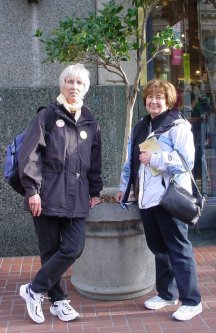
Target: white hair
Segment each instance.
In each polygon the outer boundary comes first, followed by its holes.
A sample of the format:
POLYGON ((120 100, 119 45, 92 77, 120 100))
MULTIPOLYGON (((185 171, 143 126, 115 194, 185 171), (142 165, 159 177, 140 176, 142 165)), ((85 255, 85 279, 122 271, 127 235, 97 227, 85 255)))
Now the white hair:
POLYGON ((90 84, 90 80, 89 78, 90 74, 88 70, 85 68, 83 64, 77 63, 78 64, 70 65, 64 69, 61 73, 59 77, 59 86, 61 93, 63 89, 67 78, 78 78, 83 82, 85 87, 84 86, 83 98, 89 89, 90 84))

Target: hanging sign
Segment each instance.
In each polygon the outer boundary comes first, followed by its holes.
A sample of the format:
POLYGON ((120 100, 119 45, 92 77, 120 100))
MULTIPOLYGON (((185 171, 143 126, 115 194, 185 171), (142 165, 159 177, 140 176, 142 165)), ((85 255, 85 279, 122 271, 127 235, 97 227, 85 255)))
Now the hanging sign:
POLYGON ((185 82, 188 82, 189 84, 190 80, 190 54, 188 53, 183 53, 183 64, 184 74, 184 78, 185 82))
POLYGON ((181 65, 182 63, 182 59, 183 51, 184 50, 180 49, 173 48, 172 57, 172 65, 181 65))

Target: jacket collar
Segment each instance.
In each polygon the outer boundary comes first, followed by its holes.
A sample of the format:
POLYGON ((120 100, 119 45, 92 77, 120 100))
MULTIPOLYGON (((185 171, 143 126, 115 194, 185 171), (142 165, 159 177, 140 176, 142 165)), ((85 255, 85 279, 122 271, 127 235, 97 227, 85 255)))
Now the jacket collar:
MULTIPOLYGON (((91 113, 89 108, 87 106, 83 105, 81 109, 81 114, 76 124, 78 125, 81 124, 86 123, 90 123, 95 121, 95 119, 91 113)), ((63 105, 60 105, 57 101, 56 104, 56 110, 55 108, 56 113, 74 123, 75 123, 75 120, 73 115, 67 110, 66 109, 63 105)))

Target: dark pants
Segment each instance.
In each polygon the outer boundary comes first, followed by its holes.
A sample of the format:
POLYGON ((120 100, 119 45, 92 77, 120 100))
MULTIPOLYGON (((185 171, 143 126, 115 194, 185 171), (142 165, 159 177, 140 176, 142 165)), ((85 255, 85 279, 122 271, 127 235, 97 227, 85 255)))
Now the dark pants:
POLYGON ((166 300, 174 300, 179 298, 183 305, 197 305, 201 300, 200 292, 199 292, 195 262, 192 245, 188 238, 188 227, 186 224, 179 220, 170 216, 161 206, 158 206, 147 209, 142 209, 141 212, 147 243, 149 248, 155 255, 156 272, 156 287, 158 294, 158 296, 166 300))
POLYGON ((61 286, 61 277, 66 270, 70 267, 81 254, 84 248, 85 242, 85 218, 62 218, 47 216, 41 216, 34 218, 34 222, 38 238, 40 253, 42 267, 41 268, 36 275, 31 286, 32 290, 37 293, 47 293, 52 303, 56 301, 65 299, 67 298, 61 286))

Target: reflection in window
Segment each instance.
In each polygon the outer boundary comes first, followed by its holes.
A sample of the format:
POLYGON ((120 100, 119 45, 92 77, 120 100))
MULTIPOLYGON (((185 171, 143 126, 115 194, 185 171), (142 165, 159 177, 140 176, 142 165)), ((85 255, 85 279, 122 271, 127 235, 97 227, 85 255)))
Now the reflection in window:
POLYGON ((170 81, 175 85, 177 91, 178 99, 176 105, 191 123, 194 135, 196 151, 194 173, 195 178, 203 193, 207 193, 210 196, 216 196, 216 106, 215 102, 216 88, 216 12, 215 1, 205 0, 185 0, 181 1, 175 0, 163 0, 155 9, 149 21, 148 32, 148 38, 151 39, 152 35, 161 30, 167 25, 173 26, 176 36, 182 39, 183 47, 181 50, 171 49, 163 49, 148 67, 148 79, 157 78, 170 81))

